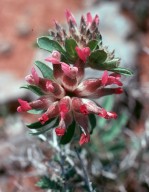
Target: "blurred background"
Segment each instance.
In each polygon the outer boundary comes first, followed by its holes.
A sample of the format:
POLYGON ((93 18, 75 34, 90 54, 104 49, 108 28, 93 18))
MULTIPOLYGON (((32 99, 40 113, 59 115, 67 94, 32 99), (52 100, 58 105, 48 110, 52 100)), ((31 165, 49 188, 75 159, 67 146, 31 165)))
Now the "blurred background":
MULTIPOLYGON (((108 46, 109 50, 115 50, 116 55, 121 58, 121 65, 132 70, 134 73, 133 77, 124 78, 124 94, 115 101, 116 105, 115 110, 121 114, 124 109, 127 115, 126 122, 122 125, 126 129, 129 136, 133 134, 138 139, 135 141, 139 143, 139 148, 135 148, 136 154, 133 158, 133 162, 138 162, 138 156, 143 147, 145 154, 147 154, 149 141, 149 87, 149 4, 148 0, 81 0, 19 0, 0 0, 0 5, 1 9, 0 16, 0 192, 25 192, 43 191, 33 185, 38 180, 37 176, 42 175, 44 170, 42 162, 51 155, 49 151, 37 138, 28 135, 27 129, 22 121, 22 117, 15 112, 18 105, 17 98, 30 98, 29 93, 19 87, 24 84, 24 77, 29 73, 32 66, 33 66, 34 60, 45 57, 44 53, 35 46, 37 36, 38 37, 48 33, 48 29, 53 28, 53 19, 65 26, 65 9, 71 10, 76 18, 78 22, 81 15, 90 11, 93 15, 98 14, 100 18, 100 28, 103 39, 103 44, 108 46)), ((123 183, 128 192, 134 191, 143 192, 149 191, 149 169, 145 176, 139 180, 134 171, 130 171, 130 177, 123 183)), ((143 162, 143 171, 149 164, 149 155, 142 156, 141 163, 143 162)), ((120 131, 113 137, 117 138, 120 131)))

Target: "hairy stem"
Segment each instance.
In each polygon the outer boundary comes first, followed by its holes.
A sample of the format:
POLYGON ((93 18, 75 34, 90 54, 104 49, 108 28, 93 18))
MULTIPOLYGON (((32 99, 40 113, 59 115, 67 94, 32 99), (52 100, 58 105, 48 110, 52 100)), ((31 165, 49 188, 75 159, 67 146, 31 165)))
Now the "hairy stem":
POLYGON ((83 160, 82 160, 78 151, 77 147, 74 148, 76 153, 81 165, 83 172, 84 176, 84 180, 85 184, 88 188, 88 191, 91 192, 95 192, 93 189, 92 185, 89 178, 87 171, 85 168, 84 163, 83 165, 83 160))

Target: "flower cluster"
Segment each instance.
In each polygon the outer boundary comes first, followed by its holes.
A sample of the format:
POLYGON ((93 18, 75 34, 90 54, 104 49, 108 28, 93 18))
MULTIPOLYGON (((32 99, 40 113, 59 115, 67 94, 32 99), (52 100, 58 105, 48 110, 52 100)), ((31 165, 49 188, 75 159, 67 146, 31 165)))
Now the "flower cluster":
POLYGON ((79 131, 74 128, 80 128, 80 138, 79 143, 81 145, 90 141, 90 130, 92 125, 90 122, 90 118, 96 118, 101 117, 106 119, 117 118, 117 114, 113 112, 108 112, 93 100, 104 96, 114 94, 119 94, 123 93, 122 84, 120 80, 121 74, 128 75, 132 73, 127 69, 118 67, 119 63, 119 58, 115 58, 114 53, 109 53, 106 47, 103 47, 101 35, 99 29, 99 17, 96 15, 93 19, 90 13, 87 13, 86 17, 82 16, 79 28, 73 15, 67 9, 66 14, 67 22, 70 30, 67 32, 55 21, 55 31, 49 31, 49 35, 38 38, 37 43, 40 48, 50 52, 51 54, 44 60, 53 65, 53 70, 47 65, 40 61, 36 61, 35 63, 42 73, 43 77, 40 77, 37 73, 35 68, 33 67, 30 75, 26 76, 27 85, 24 87, 32 91, 40 96, 37 100, 30 102, 25 101, 21 99, 18 99, 20 105, 17 109, 18 112, 28 112, 33 113, 42 112, 37 122, 30 125, 27 127, 37 129, 43 128, 52 121, 57 122, 48 127, 48 129, 55 128, 57 136, 65 137, 65 140, 70 141, 74 133, 79 131), (102 70, 103 72, 102 76, 98 78, 85 79, 85 68, 89 67, 96 70, 102 70), (111 85, 117 85, 112 87, 111 85))

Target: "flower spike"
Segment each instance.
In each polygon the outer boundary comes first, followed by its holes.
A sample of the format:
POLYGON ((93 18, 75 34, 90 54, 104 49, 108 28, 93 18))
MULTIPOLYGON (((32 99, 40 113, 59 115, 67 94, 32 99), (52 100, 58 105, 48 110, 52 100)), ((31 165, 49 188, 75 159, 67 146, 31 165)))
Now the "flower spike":
MULTIPOLYGON (((78 131, 73 131, 77 128, 81 129, 80 139, 78 141, 80 145, 87 144, 90 140, 90 130, 93 130, 91 118, 117 119, 117 113, 107 111, 94 99, 99 99, 104 96, 123 93, 122 83, 120 74, 124 74, 128 75, 132 73, 127 69, 119 67, 120 59, 115 57, 114 53, 108 51, 107 47, 102 45, 102 37, 98 26, 99 24, 99 18, 97 14, 93 17, 90 12, 81 17, 80 26, 78 26, 75 17, 68 9, 65 13, 68 26, 68 30, 66 30, 54 19, 55 30, 49 31, 50 35, 38 38, 37 44, 43 49, 52 53, 44 60, 52 64, 52 69, 47 65, 41 62, 36 64, 43 76, 40 77, 34 67, 31 70, 31 74, 25 77, 26 81, 31 85, 27 85, 27 88, 31 91, 37 94, 40 97, 29 103, 23 99, 18 99, 19 105, 17 109, 18 112, 27 112, 32 109, 32 113, 38 114, 37 118, 39 122, 38 123, 41 128, 54 120, 53 127, 57 136, 70 137, 65 139, 70 141, 74 134, 78 134, 78 131), (92 74, 93 70, 102 70, 103 74, 96 77, 92 74), (86 78, 86 68, 91 69, 90 73, 93 77, 91 78, 86 78), (58 126, 54 124, 58 122, 58 126)), ((52 122, 48 125, 51 126, 52 122)))

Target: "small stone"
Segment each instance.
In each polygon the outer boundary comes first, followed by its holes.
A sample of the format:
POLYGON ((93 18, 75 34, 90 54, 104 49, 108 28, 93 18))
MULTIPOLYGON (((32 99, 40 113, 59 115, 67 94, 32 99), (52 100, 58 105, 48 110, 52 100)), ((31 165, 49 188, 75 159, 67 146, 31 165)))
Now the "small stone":
POLYGON ((19 24, 18 22, 17 29, 17 34, 21 37, 25 37, 29 35, 30 35, 30 34, 32 30, 30 25, 26 22, 20 22, 19 24))
POLYGON ((2 55, 6 54, 10 54, 12 51, 13 46, 12 45, 10 42, 3 40, 5 41, 0 41, 0 54, 2 55))

